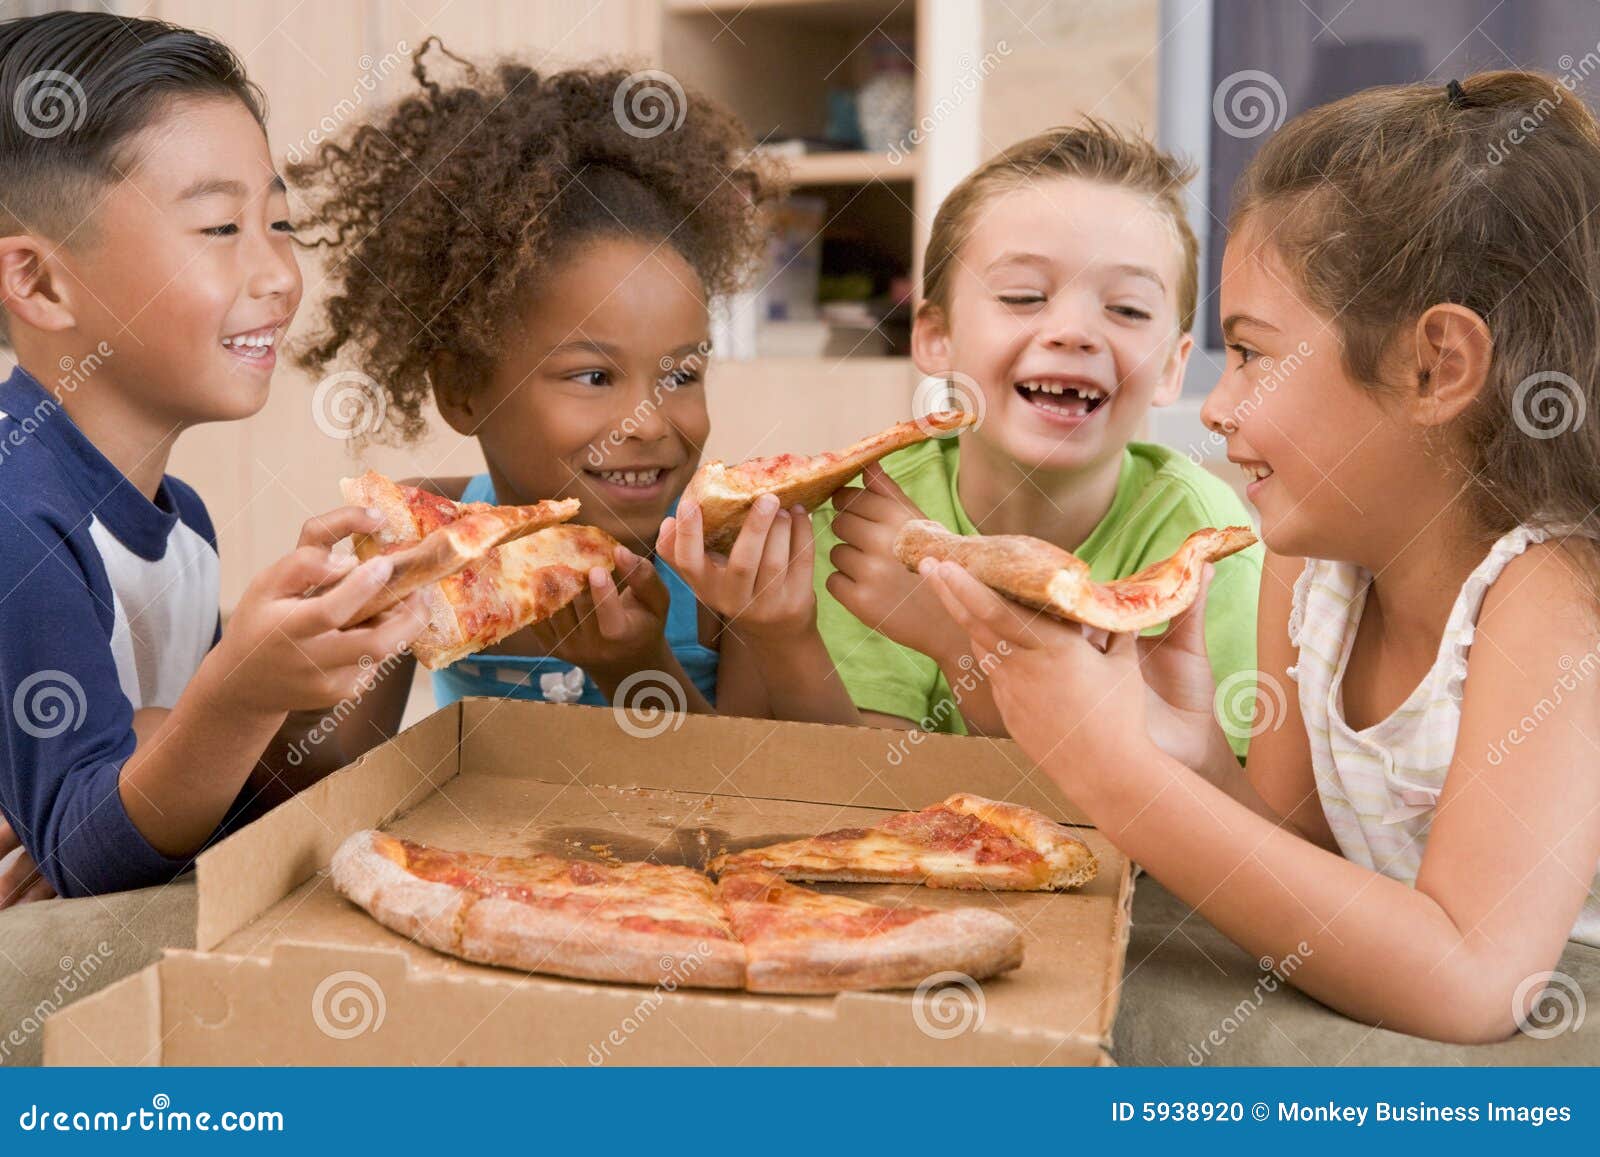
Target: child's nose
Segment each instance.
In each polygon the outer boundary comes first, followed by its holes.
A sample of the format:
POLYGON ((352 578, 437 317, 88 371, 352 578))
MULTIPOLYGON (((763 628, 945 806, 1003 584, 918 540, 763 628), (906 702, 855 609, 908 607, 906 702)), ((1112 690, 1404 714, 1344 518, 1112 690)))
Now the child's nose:
POLYGON ((1064 293, 1055 307, 1043 314, 1041 337, 1048 344, 1056 348, 1085 352, 1098 352, 1104 341, 1091 318, 1091 311, 1081 303, 1069 299, 1064 293))
POLYGON ((300 272, 292 247, 273 244, 270 240, 264 239, 252 248, 250 258, 249 290, 253 296, 292 296, 300 285, 300 272))
POLYGON ((1225 374, 1207 396, 1201 406, 1200 417, 1206 428, 1217 434, 1225 436, 1235 433, 1238 429, 1240 416, 1228 385, 1230 375, 1225 374))

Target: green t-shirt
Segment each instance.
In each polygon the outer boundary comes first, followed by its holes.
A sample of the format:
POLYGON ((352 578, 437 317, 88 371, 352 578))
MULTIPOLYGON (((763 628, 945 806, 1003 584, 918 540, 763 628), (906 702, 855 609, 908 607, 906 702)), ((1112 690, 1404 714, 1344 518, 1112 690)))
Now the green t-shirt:
MULTIPOLYGON (((1225 483, 1174 450, 1153 444, 1130 443, 1125 451, 1114 499, 1106 515, 1074 553, 1089 565, 1093 579, 1102 582, 1125 577, 1171 555, 1190 532, 1203 527, 1246 524, 1250 520, 1241 501, 1225 483)), ((840 540, 831 527, 835 511, 830 502, 813 515, 817 538, 815 583, 820 631, 843 682, 859 709, 904 717, 926 730, 966 733, 952 691, 934 660, 867 628, 826 591, 825 581, 833 569, 828 554, 840 540)), ((1206 641, 1214 674, 1220 687, 1230 675, 1255 669, 1255 628, 1263 549, 1258 544, 1217 564, 1206 609, 1206 641)), ((958 438, 928 440, 883 459, 887 472, 929 519, 965 536, 979 532, 959 503, 957 485, 960 445, 958 438)), ((1248 675, 1227 684, 1223 724, 1236 753, 1243 757, 1247 747, 1254 695, 1242 684, 1248 675)))

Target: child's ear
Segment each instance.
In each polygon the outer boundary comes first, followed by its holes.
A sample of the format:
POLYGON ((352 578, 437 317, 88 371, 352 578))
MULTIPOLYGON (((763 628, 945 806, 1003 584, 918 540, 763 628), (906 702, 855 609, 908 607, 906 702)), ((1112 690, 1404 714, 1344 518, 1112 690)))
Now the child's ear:
POLYGON ((911 357, 918 370, 925 375, 935 375, 950 371, 950 337, 945 310, 925 300, 918 308, 914 318, 911 339, 911 357))
POLYGON ((1163 371, 1163 375, 1152 398, 1151 406, 1162 407, 1173 404, 1181 397, 1187 362, 1194 346, 1194 338, 1190 333, 1183 333, 1178 339, 1163 371))
POLYGON ((1438 304, 1425 311, 1415 326, 1415 364, 1408 368, 1412 376, 1411 408, 1420 424, 1438 427, 1451 421, 1473 403, 1485 383, 1492 359, 1493 341, 1488 325, 1476 312, 1458 304, 1438 304))
POLYGON ((50 256, 53 246, 47 241, 29 234, 0 237, 0 300, 12 316, 34 330, 58 332, 73 328, 76 322, 70 299, 62 291, 63 279, 50 256))
POLYGON ((476 436, 478 419, 473 402, 474 393, 472 376, 463 359, 447 351, 441 351, 433 356, 429 369, 436 404, 440 414, 453 430, 464 436, 476 436))

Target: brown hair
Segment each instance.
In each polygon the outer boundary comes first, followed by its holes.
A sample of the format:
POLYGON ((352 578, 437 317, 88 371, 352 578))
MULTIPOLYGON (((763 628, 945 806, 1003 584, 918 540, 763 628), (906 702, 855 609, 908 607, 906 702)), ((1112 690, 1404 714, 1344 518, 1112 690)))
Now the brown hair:
POLYGON ((1146 195, 1171 221, 1182 251, 1182 270, 1177 291, 1180 334, 1191 329, 1197 302, 1197 241, 1186 214, 1183 190, 1194 173, 1193 166, 1141 139, 1091 117, 1078 126, 1053 128, 1011 146, 964 177, 939 205, 925 253, 922 293, 924 305, 948 311, 949 274, 978 219, 983 206, 993 198, 1044 178, 1074 177, 1104 183, 1146 195))
POLYGON ((431 392, 429 371, 439 353, 448 352, 471 366, 494 364, 504 325, 520 294, 578 244, 601 237, 628 236, 671 245, 696 270, 708 294, 729 293, 753 272, 764 238, 758 207, 777 191, 769 169, 749 152, 749 137, 730 112, 660 74, 594 67, 544 75, 509 59, 483 70, 449 53, 435 37, 426 40, 413 58, 412 71, 421 91, 321 146, 309 160, 287 167, 318 222, 332 233, 311 242, 336 254, 324 326, 300 353, 300 362, 318 374, 343 355, 376 380, 387 395, 386 420, 408 440, 424 432, 420 408, 431 392), (431 74, 425 60, 431 47, 465 71, 461 82, 444 84, 431 74))
POLYGON ((1458 85, 1417 84, 1370 89, 1299 115, 1267 142, 1240 178, 1231 228, 1264 211, 1271 217, 1271 244, 1296 276, 1314 307, 1336 321, 1346 371, 1353 379, 1379 389, 1390 344, 1433 305, 1448 302, 1471 308, 1488 324, 1494 344, 1489 376, 1477 401, 1459 420, 1458 450, 1473 481, 1471 507, 1478 532, 1495 536, 1523 523, 1600 529, 1600 413, 1582 420, 1600 401, 1600 126, 1581 100, 1550 77, 1527 71, 1494 71, 1471 76, 1458 85))

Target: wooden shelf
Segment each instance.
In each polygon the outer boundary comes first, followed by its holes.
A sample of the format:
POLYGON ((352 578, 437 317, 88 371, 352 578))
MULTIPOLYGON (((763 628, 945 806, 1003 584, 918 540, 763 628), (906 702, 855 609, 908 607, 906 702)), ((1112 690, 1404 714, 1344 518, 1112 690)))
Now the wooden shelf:
POLYGON ((856 152, 825 152, 778 158, 787 164, 793 183, 797 186, 848 185, 880 181, 886 183, 909 182, 915 179, 918 167, 916 154, 900 153, 897 161, 884 153, 856 152))

